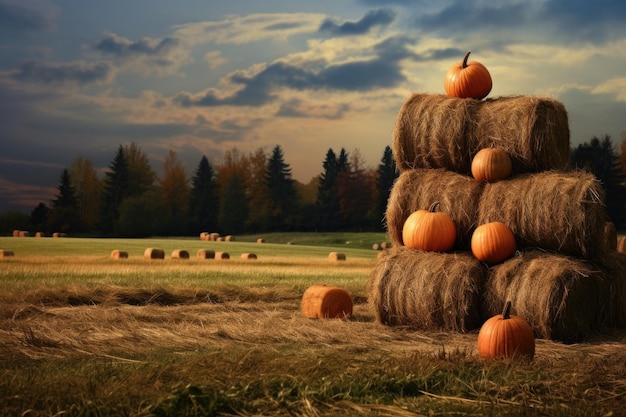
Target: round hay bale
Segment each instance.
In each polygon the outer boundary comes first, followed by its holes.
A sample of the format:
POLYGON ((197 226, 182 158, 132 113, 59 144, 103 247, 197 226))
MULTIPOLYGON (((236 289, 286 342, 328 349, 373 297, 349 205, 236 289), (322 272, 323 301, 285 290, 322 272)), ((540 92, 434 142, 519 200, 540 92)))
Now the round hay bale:
POLYGON ((378 243, 375 243, 372 245, 372 249, 376 251, 382 250, 381 244, 380 246, 378 243))
POLYGON ((390 326, 401 326, 406 325, 420 329, 438 329, 463 332, 479 328, 482 324, 480 317, 480 295, 486 275, 486 268, 468 252, 440 253, 418 251, 401 246, 395 246, 380 253, 377 263, 370 273, 367 284, 368 301, 375 314, 377 321, 390 326))
POLYGON ((224 240, 228 242, 234 241, 236 240, 235 236, 231 235, 226 235, 228 236, 225 236, 224 240))
POLYGON ((12 232, 12 237, 20 237, 20 230, 16 229, 15 228, 12 232))
POLYGON ((113 250, 111 253, 110 257, 113 259, 127 259, 128 257, 128 252, 119 250, 113 250))
POLYGON ((147 248, 144 252, 144 257, 148 259, 164 259, 165 257, 165 253, 163 249, 151 248, 147 248))
POLYGON ((257 255, 253 253, 242 253, 241 255, 241 259, 248 260, 255 260, 257 259, 257 255))
POLYGON ((218 237, 215 237, 215 241, 218 242, 222 242, 224 241, 224 237, 220 236, 216 236, 218 237))
POLYGON ((35 237, 37 238, 41 238, 45 237, 45 233, 43 232, 36 232, 35 237))
POLYGON ((262 244, 260 243, 265 243, 265 240, 263 238, 258 238, 256 241, 256 243, 262 244))
POLYGON ((626 253, 626 236, 621 236, 617 241, 617 245, 616 249, 617 251, 622 253, 626 253))
POLYGON ((621 288, 620 279, 612 278, 602 270, 581 259, 537 250, 522 252, 506 261, 489 269, 489 274, 484 288, 483 309, 484 319, 499 313, 506 301, 511 300, 516 314, 525 319, 531 326, 538 337, 570 343, 580 341, 605 326, 611 325, 618 321, 618 307, 619 301, 616 289, 621 288))
POLYGON ((185 259, 185 260, 190 258, 190 255, 188 251, 187 250, 183 250, 177 249, 179 250, 174 250, 171 255, 172 258, 175 259, 185 259))
POLYGON ((339 287, 322 285, 313 285, 304 292, 301 303, 301 310, 306 317, 315 318, 337 318, 341 319, 351 317, 353 310, 353 303, 350 294, 344 289, 339 287))
POLYGON ((10 250, 8 250, 0 249, 0 258, 14 257, 14 252, 10 250))
POLYGON ((504 97, 481 100, 451 97, 439 94, 413 94, 403 105, 396 119, 393 135, 392 148, 397 167, 402 171, 418 168, 443 168, 465 174, 470 174, 472 158, 480 149, 497 146, 506 151, 512 159, 513 173, 539 171, 565 168, 569 159, 569 127, 566 109, 561 103, 549 98, 526 96, 504 97))
POLYGON ((208 241, 209 239, 209 233, 207 232, 201 232, 200 235, 200 240, 204 241, 208 241))
POLYGON ((519 175, 512 178, 485 185, 478 207, 478 225, 496 221, 504 223, 513 231, 519 248, 530 248, 537 247, 587 259, 601 259, 606 253, 604 230, 606 219, 603 188, 597 179, 590 173, 573 171, 571 172, 547 172, 519 175))
POLYGON ((388 242, 384 241, 386 242, 382 242, 381 245, 380 244, 382 250, 390 248, 392 245, 392 243, 388 242))
POLYGON ((19 231, 19 237, 29 237, 30 234, 29 231, 19 231))
POLYGON ((344 253, 336 252, 332 252, 328 254, 328 259, 332 261, 344 261, 346 260, 346 256, 344 253))
POLYGON ((617 233, 615 225, 613 222, 605 222, 604 230, 604 234, 606 249, 611 250, 617 250, 617 246, 618 242, 617 233))
POLYGON ((229 253, 225 252, 216 252, 215 255, 215 259, 219 259, 226 260, 230 259, 230 257, 229 253))
POLYGON ((197 252, 197 256, 198 258, 207 259, 214 259, 215 257, 215 252, 214 250, 204 249, 199 249, 197 252))
POLYGON ((449 215, 455 224, 457 239, 454 247, 460 250, 469 250, 472 233, 476 225, 479 201, 484 185, 470 177, 447 170, 441 169, 416 169, 401 173, 394 185, 389 196, 386 212, 387 233, 393 245, 403 245, 402 232, 404 223, 410 214, 420 209, 427 209, 435 202, 439 202, 438 210, 449 215))
POLYGON ((53 238, 63 238, 67 237, 67 234, 62 232, 54 232, 52 235, 53 238))
POLYGON ((220 234, 216 232, 213 232, 209 234, 209 240, 212 241, 217 241, 220 236, 220 234))

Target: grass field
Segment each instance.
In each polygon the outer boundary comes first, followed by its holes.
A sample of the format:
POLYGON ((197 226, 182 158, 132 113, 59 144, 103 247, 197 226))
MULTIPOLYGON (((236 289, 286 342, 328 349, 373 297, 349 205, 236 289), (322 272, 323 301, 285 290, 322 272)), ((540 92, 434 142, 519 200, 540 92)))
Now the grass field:
POLYGON ((257 236, 237 237, 237 242, 203 242, 198 239, 104 239, 0 238, 0 248, 13 251, 16 256, 0 260, 0 415, 15 416, 356 416, 626 416, 626 331, 598 335, 584 344, 566 345, 538 339, 535 359, 529 362, 481 361, 476 353, 476 333, 460 334, 380 326, 367 304, 365 284, 377 257, 371 244, 383 242, 384 234, 274 234, 265 236, 265 243, 256 243, 257 236), (356 307, 350 320, 307 319, 299 312, 302 293, 312 284, 340 285, 350 291, 356 307), (195 259, 198 248, 229 252, 230 260, 195 259), (144 260, 143 253, 148 246, 165 249, 165 260, 144 260), (190 260, 173 259, 168 255, 175 249, 189 250, 190 260), (346 253, 346 261, 334 262, 326 258, 331 250, 346 253), (113 249, 128 251, 129 259, 113 260, 109 255, 113 249), (241 253, 256 253, 257 260, 240 259, 241 253))

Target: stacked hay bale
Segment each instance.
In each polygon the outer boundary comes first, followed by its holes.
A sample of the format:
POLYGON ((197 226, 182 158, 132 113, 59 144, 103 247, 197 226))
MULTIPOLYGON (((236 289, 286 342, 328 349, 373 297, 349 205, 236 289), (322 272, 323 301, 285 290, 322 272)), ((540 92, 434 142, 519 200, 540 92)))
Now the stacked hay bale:
POLYGON ((413 94, 404 104, 397 117, 392 146, 396 163, 401 173, 391 192, 386 212, 387 230, 393 246, 380 257, 368 280, 368 295, 378 320, 385 324, 460 331, 476 329, 489 317, 500 313, 506 300, 511 300, 516 314, 527 320, 539 337, 571 342, 582 339, 600 327, 624 322, 624 286, 626 263, 607 241, 605 228, 607 221, 602 187, 592 174, 566 170, 570 150, 567 112, 562 104, 549 98, 522 96, 479 100, 432 94, 413 94), (451 253, 422 252, 403 247, 402 231, 405 220, 414 211, 426 208, 439 201, 439 210, 453 218, 457 231, 456 245, 451 253), (470 251, 471 236, 477 226, 494 220, 507 224, 515 234, 518 250, 514 257, 490 267, 477 261, 470 251), (509 178, 492 183, 482 183, 471 177, 471 163, 476 152, 489 147, 502 148, 511 157, 513 170, 509 178))

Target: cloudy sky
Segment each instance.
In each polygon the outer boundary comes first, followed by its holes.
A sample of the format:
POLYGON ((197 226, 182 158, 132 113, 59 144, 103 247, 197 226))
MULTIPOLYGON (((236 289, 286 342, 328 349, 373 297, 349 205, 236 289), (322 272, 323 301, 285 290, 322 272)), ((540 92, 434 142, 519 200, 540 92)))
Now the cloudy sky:
POLYGON ((202 155, 219 165, 224 150, 236 148, 245 153, 281 145, 295 179, 305 183, 320 172, 327 149, 358 149, 369 166, 377 166, 390 139, 396 113, 411 92, 443 93, 443 78, 448 67, 469 51, 490 70, 494 84, 490 97, 521 94, 549 96, 564 102, 569 114, 572 146, 607 133, 617 145, 626 126, 626 5, 623 0, 441 0, 260 0, 111 0, 94 2, 78 0, 0 0, 0 212, 10 209, 27 211, 53 197, 61 171, 80 155, 91 159, 102 171, 110 164, 119 145, 135 141, 149 156, 157 172, 169 149, 176 150, 191 177, 202 155))

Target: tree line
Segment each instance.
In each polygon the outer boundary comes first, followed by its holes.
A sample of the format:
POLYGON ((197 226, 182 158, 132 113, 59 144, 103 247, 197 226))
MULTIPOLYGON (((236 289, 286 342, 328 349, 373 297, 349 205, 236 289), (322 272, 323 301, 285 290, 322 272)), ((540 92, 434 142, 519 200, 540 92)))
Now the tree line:
MULTIPOLYGON (((292 178, 290 165, 286 161, 281 147, 277 144, 268 155, 262 148, 245 155, 236 148, 227 151, 221 164, 215 166, 203 155, 190 179, 176 152, 169 150, 159 177, 149 163, 146 153, 135 143, 120 145, 103 178, 99 177, 95 166, 89 159, 79 156, 60 174, 56 195, 47 203, 39 203, 29 215, 6 213, 0 217, 0 226, 8 232, 16 228, 47 233, 58 232, 79 235, 133 237, 196 235, 203 231, 227 234, 245 234, 278 231, 385 231, 384 216, 390 191, 399 174, 390 146, 385 147, 379 165, 374 168, 366 166, 357 148, 352 151, 328 149, 322 164, 323 171, 305 185, 292 178)), ((610 137, 604 136, 579 145, 571 150, 570 167, 591 171, 604 185, 608 215, 620 230, 626 230, 626 137, 622 138, 620 153, 613 145, 610 137)))

